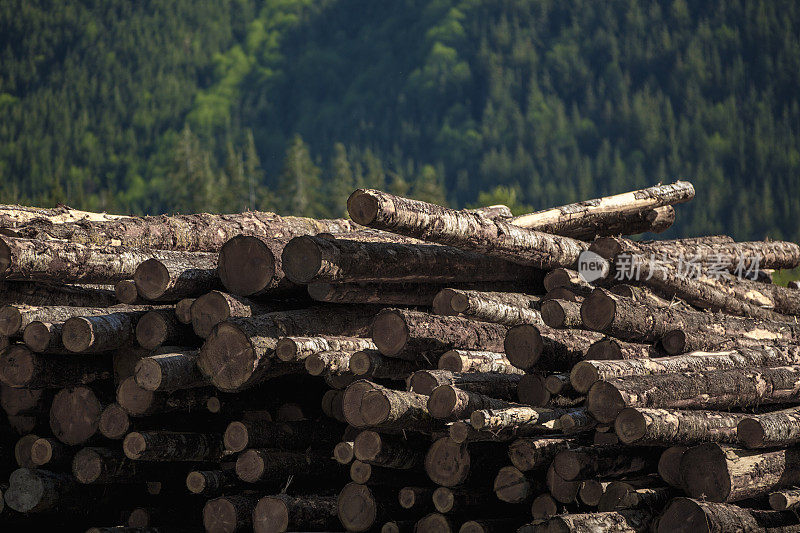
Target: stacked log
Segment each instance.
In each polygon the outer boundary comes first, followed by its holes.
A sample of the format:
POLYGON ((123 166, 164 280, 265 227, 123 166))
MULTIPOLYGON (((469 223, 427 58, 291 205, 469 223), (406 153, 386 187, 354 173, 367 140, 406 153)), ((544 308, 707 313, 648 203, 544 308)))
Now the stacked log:
POLYGON ((727 237, 632 242, 617 236, 666 230, 677 214, 674 206, 695 196, 690 182, 679 182, 513 217, 505 206, 460 211, 372 190, 356 190, 347 202, 353 222, 260 214, 123 217, 74 211, 0 207, 0 284, 0 459, 1 521, 36 527, 68 517, 79 530, 350 531, 418 532, 767 530, 799 528, 800 482, 800 330, 794 289, 771 286, 763 276, 741 281, 734 275, 739 264, 752 270, 760 254, 763 268, 792 268, 800 265, 800 248, 788 242, 738 243, 727 237), (721 254, 724 277, 691 279, 633 262, 648 278, 610 280, 625 267, 624 256, 696 254, 701 265, 712 264, 712 250, 721 254), (598 254, 606 276, 588 282, 580 265, 589 250, 598 254))

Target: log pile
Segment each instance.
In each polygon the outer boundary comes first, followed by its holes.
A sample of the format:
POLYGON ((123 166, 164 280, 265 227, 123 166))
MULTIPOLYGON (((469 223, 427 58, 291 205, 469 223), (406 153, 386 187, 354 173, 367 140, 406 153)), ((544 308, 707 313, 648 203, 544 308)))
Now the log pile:
POLYGON ((675 204, 693 199, 693 185, 681 181, 515 217, 504 206, 458 211, 373 190, 356 190, 347 201, 351 220, 317 220, 260 213, 135 217, 6 206, 0 212, 0 415, 0 522, 19 529, 71 525, 78 531, 362 531, 403 532, 610 531, 800 531, 800 339, 796 289, 776 286, 753 268, 780 269, 800 266, 800 246, 782 242, 737 243, 726 237, 634 242, 619 236, 666 230, 675 219, 675 204), (654 255, 670 259, 693 255, 701 266, 724 270, 723 276, 688 278, 678 266, 650 264, 654 255))

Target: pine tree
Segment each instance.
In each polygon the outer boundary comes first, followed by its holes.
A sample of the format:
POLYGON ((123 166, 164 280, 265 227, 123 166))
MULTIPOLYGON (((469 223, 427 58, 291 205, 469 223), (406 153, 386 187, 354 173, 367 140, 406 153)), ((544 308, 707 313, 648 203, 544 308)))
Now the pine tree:
POLYGON ((334 143, 334 153, 330 163, 330 169, 327 184, 327 193, 326 202, 328 211, 327 216, 334 217, 347 217, 346 200, 356 187, 353 173, 348 158, 347 152, 345 146, 341 143, 334 143))
POLYGON ((310 155, 309 148, 297 133, 291 141, 287 149, 282 171, 279 178, 279 190, 281 198, 281 210, 286 214, 302 216, 319 217, 323 216, 324 206, 322 200, 320 170, 313 162, 310 155))

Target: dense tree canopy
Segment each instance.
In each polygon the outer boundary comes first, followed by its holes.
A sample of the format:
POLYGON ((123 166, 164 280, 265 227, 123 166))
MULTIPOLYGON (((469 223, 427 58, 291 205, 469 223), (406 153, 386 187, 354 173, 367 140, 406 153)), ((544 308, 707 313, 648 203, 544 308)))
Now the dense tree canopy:
POLYGON ((519 212, 683 178, 694 181, 699 200, 681 208, 673 234, 729 233, 740 239, 771 237, 800 240, 800 4, 791 1, 583 0, 319 0, 221 0, 77 1, 13 0, 0 3, 0 191, 3 202, 66 203, 82 208, 141 213, 259 208, 319 216, 341 216, 347 192, 362 185, 458 206, 505 202, 519 212))

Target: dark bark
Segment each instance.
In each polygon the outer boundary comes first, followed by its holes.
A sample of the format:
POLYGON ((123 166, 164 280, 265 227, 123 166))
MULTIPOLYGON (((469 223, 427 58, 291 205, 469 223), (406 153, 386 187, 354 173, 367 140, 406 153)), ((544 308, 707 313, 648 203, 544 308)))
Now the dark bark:
POLYGON ((628 408, 620 412, 615 421, 615 432, 623 443, 630 445, 656 445, 667 446, 683 444, 685 445, 710 441, 726 443, 735 443, 737 439, 737 425, 747 416, 742 414, 711 411, 686 411, 671 409, 628 408))
POLYGON ((406 470, 414 468, 422 464, 424 455, 417 445, 407 440, 389 435, 383 435, 377 432, 368 430, 360 433, 355 439, 353 448, 355 457, 360 461, 376 466, 406 470))
POLYGON ((501 409, 512 406, 510 402, 485 395, 460 389, 451 385, 440 385, 433 390, 427 401, 427 410, 432 417, 440 420, 453 421, 467 418, 475 411, 485 409, 501 409))
POLYGON ((175 305, 175 310, 176 316, 179 322, 183 324, 192 324, 191 307, 196 299, 192 298, 185 298, 178 301, 175 305))
POLYGON ((485 372, 509 374, 513 374, 522 373, 522 371, 513 366, 504 353, 468 350, 455 349, 444 353, 439 359, 438 364, 440 370, 445 370, 453 372, 485 372))
POLYGON ((190 308, 190 321, 195 333, 202 338, 208 338, 214 326, 230 318, 250 317, 283 310, 280 304, 270 304, 251 301, 243 297, 215 290, 213 290, 195 299, 190 308))
POLYGON ((588 349, 586 355, 586 359, 591 360, 611 360, 634 359, 652 357, 661 357, 667 355, 666 351, 657 346, 649 344, 643 344, 627 342, 616 339, 610 337, 606 337, 592 344, 588 349))
POLYGON ((259 449, 251 448, 241 453, 236 462, 236 472, 240 479, 248 483, 263 483, 277 488, 283 486, 289 476, 293 476, 293 486, 311 483, 312 486, 320 487, 332 481, 344 481, 344 471, 339 464, 331 459, 328 453, 324 454, 310 451, 302 452, 296 452, 267 449, 259 449))
POLYGON ((144 310, 151 309, 147 307, 140 307, 118 306, 106 308, 93 308, 69 307, 62 305, 39 307, 35 307, 11 305, 7 305, 0 308, 0 335, 14 336, 20 333, 31 323, 35 321, 40 321, 54 323, 60 323, 70 318, 83 316, 88 317, 106 315, 117 312, 144 310))
POLYGON ((39 468, 60 469, 68 465, 72 459, 71 450, 66 446, 54 438, 40 438, 34 441, 31 447, 30 454, 32 463, 34 468, 39 468))
POLYGON ((541 315, 543 323, 550 327, 560 329, 583 328, 583 323, 580 314, 581 303, 557 299, 550 299, 541 303, 541 315))
POLYGON ((40 513, 52 510, 60 510, 67 511, 83 505, 89 494, 81 489, 73 477, 67 474, 51 472, 47 470, 21 468, 12 472, 9 481, 9 487, 4 494, 4 499, 9 508, 15 511, 23 513, 40 513))
POLYGON ((38 354, 32 352, 22 345, 14 345, 0 352, 0 381, 9 386, 19 388, 57 388, 82 385, 110 378, 112 374, 111 361, 106 358, 90 358, 71 355, 60 355, 38 354))
POLYGON ((221 287, 221 282, 218 276, 217 267, 218 254, 214 253, 194 252, 165 252, 161 253, 159 258, 148 259, 137 266, 133 278, 139 295, 150 301, 171 301, 175 302, 183 298, 198 296, 207 292, 221 287))
POLYGON ((551 518, 542 524, 524 526, 517 531, 521 533, 540 532, 568 533, 572 532, 579 533, 586 533, 598 531, 609 533, 643 533, 648 532, 654 517, 652 510, 640 509, 627 509, 627 510, 580 514, 566 514, 551 518))
POLYGON ((484 482, 489 482, 506 460, 502 453, 497 453, 498 449, 494 443, 458 444, 446 437, 435 440, 426 454, 424 465, 429 478, 436 484, 448 487, 452 487, 469 483, 478 485, 484 482))
POLYGON ((369 349, 354 352, 350 357, 349 362, 349 371, 356 376, 372 379, 379 379, 402 380, 426 365, 416 362, 382 356, 377 350, 369 349))
POLYGON ((541 475, 535 476, 529 476, 512 466, 504 466, 498 472, 493 483, 493 489, 498 499, 503 502, 514 504, 530 501, 537 492, 541 492, 543 488, 541 481, 541 475))
POLYGON ((302 420, 291 422, 276 422, 265 420, 243 420, 231 422, 227 427, 223 438, 226 449, 232 452, 239 452, 249 448, 277 448, 289 450, 304 450, 312 446, 317 447, 328 447, 338 441, 341 427, 338 423, 324 419, 319 420, 302 420))
POLYGON ((500 374, 489 372, 476 372, 454 373, 444 370, 420 370, 411 375, 408 381, 408 387, 410 391, 429 396, 437 386, 448 385, 456 386, 463 390, 503 399, 516 399, 517 386, 524 377, 520 374, 500 374))
POLYGON ((149 391, 171 392, 177 390, 208 386, 209 382, 200 372, 197 366, 198 350, 172 351, 168 348, 166 353, 161 353, 140 359, 136 365, 134 377, 137 385, 142 388, 149 391))
POLYGON ((588 479, 594 477, 618 477, 624 475, 647 473, 656 469, 657 458, 649 448, 635 449, 620 446, 595 446, 563 450, 555 456, 553 463, 556 473, 565 480, 570 481, 588 479))
POLYGON ((178 390, 173 392, 155 391, 146 390, 138 385, 134 377, 124 379, 117 388, 116 393, 117 403, 130 415, 134 417, 141 417, 157 413, 184 412, 207 409, 210 401, 216 398, 216 392, 209 388, 197 388, 178 390))
POLYGON ((587 353, 589 346, 601 339, 601 335, 594 332, 579 330, 561 330, 550 328, 546 326, 520 325, 509 329, 504 340, 504 350, 507 357, 514 366, 526 371, 536 369, 544 371, 559 372, 569 371, 576 363, 587 358, 587 353))
POLYGON ((574 445, 574 441, 567 438, 560 438, 549 437, 545 438, 521 438, 514 441, 508 448, 508 455, 513 465, 523 473, 548 466, 557 453, 569 447, 574 445))
POLYGON ((63 344, 62 339, 62 332, 63 322, 52 323, 39 321, 33 321, 25 327, 23 334, 23 340, 27 347, 31 350, 38 353, 47 353, 56 354, 69 352, 63 344))
POLYGON ((161 346, 185 346, 195 344, 197 340, 192 330, 186 325, 178 321, 173 309, 156 309, 146 313, 136 322, 135 333, 136 339, 139 345, 148 350, 153 350, 161 346))
POLYGON ((800 442, 800 408, 793 407, 788 409, 741 418, 737 427, 737 434, 739 442, 748 448, 788 447, 800 442))
POLYGON ((76 353, 98 353, 123 347, 131 343, 136 337, 135 331, 136 323, 149 311, 127 311, 95 316, 78 316, 66 320, 62 328, 62 341, 67 350, 76 353))
POLYGON ((87 387, 80 387, 60 390, 54 398, 50 412, 50 427, 54 436, 60 441, 68 445, 77 445, 85 443, 98 434, 101 415, 104 405, 94 392, 87 387))
POLYGON ((253 529, 255 533, 279 533, 298 530, 311 531, 323 531, 336 529, 340 526, 337 515, 336 496, 305 495, 300 497, 294 497, 283 494, 261 497, 253 511, 253 529))
POLYGON ((189 473, 186 478, 186 486, 190 493, 211 497, 218 496, 230 490, 242 489, 244 485, 238 478, 235 471, 234 463, 222 463, 219 469, 213 470, 196 470, 189 473))
POLYGON ((117 303, 114 292, 106 286, 68 285, 61 283, 51 283, 24 281, 0 282, 0 302, 4 305, 15 305, 37 307, 58 306, 81 307, 110 307, 117 303))
POLYGON ((239 493, 241 494, 221 496, 207 501, 203 510, 203 525, 207 533, 232 533, 238 531, 247 531, 252 525, 252 514, 259 497, 253 494, 239 493))
POLYGON ((701 533, 727 533, 732 531, 751 532, 783 532, 788 533, 799 529, 797 515, 791 512, 769 511, 744 508, 739 506, 680 497, 669 502, 657 523, 657 533, 674 533, 686 531, 701 533))
POLYGON ((163 462, 201 462, 218 461, 222 456, 224 448, 221 435, 212 434, 190 433, 180 433, 165 431, 150 431, 148 432, 133 432, 128 434, 123 441, 123 451, 129 459, 140 461, 163 462))
POLYGON ((361 303, 400 306, 432 306, 435 297, 441 286, 423 283, 342 283, 314 282, 307 286, 308 293, 313 300, 322 302, 359 304, 361 303))

